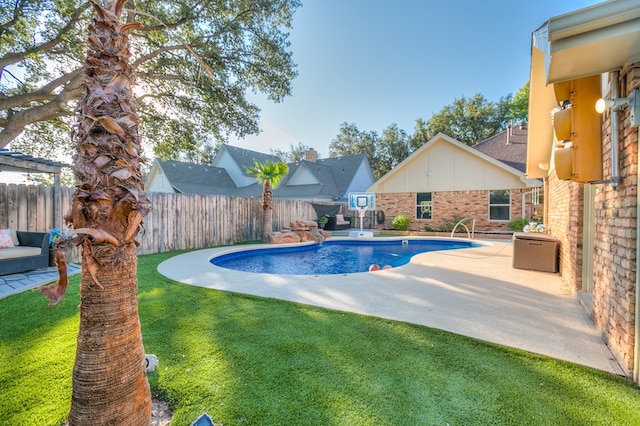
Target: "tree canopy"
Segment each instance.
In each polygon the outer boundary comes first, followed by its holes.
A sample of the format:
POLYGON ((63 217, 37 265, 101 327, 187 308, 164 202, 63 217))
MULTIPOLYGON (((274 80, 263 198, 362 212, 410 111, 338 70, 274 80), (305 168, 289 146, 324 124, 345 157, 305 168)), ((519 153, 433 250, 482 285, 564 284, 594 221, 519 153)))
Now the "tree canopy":
MULTIPOLYGON (((269 99, 278 102, 291 93, 291 81, 296 75, 286 28, 290 28, 294 11, 301 5, 300 0, 267 0, 248 2, 241 0, 168 0, 162 1, 130 0, 125 3, 125 21, 142 23, 141 27, 131 31, 132 66, 137 75, 136 106, 143 135, 164 158, 176 158, 180 151, 191 152, 191 156, 207 155, 207 147, 227 140, 231 134, 241 137, 258 132, 259 108, 247 100, 247 91, 264 92, 269 99), (205 153, 195 153, 204 147, 205 153)), ((82 93, 82 70, 85 64, 86 28, 91 12, 89 3, 83 0, 0 0, 0 149, 21 135, 31 143, 50 143, 41 137, 43 126, 58 129, 69 126, 71 114, 82 93)), ((69 138, 51 132, 58 144, 68 143, 69 138)))
POLYGON ((355 123, 342 123, 336 136, 329 144, 329 157, 359 154, 367 154, 375 178, 378 179, 439 133, 443 133, 469 145, 474 145, 504 130, 511 121, 527 121, 528 115, 529 84, 528 82, 513 96, 509 94, 492 103, 479 93, 470 98, 462 97, 443 107, 438 113, 434 113, 429 120, 417 119, 413 134, 409 135, 394 123, 383 129, 381 137, 374 131, 360 131, 355 123))
POLYGON ((457 139, 469 145, 473 145, 494 135, 505 129, 512 116, 510 106, 512 102, 511 94, 501 98, 496 102, 490 102, 482 95, 478 93, 468 99, 464 96, 443 107, 438 113, 433 114, 427 122, 419 118, 416 123, 417 138, 412 145, 417 148, 440 132, 457 139))
POLYGON ((330 142, 329 149, 329 156, 332 157, 361 154, 366 154, 368 158, 375 180, 381 177, 410 154, 408 135, 394 123, 383 130, 381 138, 375 131, 360 131, 357 127, 355 123, 345 123, 341 124, 338 135, 330 142))
POLYGON ((286 151, 279 149, 271 148, 270 151, 271 154, 276 156, 282 160, 288 163, 294 163, 299 161, 305 159, 306 154, 310 147, 302 142, 298 142, 296 146, 290 143, 290 150, 286 151))

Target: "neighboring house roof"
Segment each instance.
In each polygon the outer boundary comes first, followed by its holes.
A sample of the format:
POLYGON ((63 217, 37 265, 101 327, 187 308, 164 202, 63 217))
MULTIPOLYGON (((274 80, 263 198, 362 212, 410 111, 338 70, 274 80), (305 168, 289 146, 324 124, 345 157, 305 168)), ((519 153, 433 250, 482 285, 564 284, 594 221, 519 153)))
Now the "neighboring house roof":
MULTIPOLYGON (((252 175, 253 182, 246 178, 239 178, 240 171, 246 174, 246 166, 254 166, 254 160, 262 163, 280 161, 277 157, 223 144, 222 151, 215 158, 225 167, 205 166, 175 161, 155 161, 146 183, 147 191, 174 191, 183 193, 218 194, 246 197, 259 197, 262 193, 262 185, 258 184, 252 175), (162 189, 159 183, 154 185, 154 179, 157 183, 159 171, 163 173, 168 182, 162 189)), ((279 198, 321 200, 333 201, 346 199, 348 192, 353 190, 364 191, 374 180, 366 155, 360 154, 312 161, 303 160, 289 165, 289 172, 273 192, 274 197, 279 198)))
POLYGON ((364 161, 368 165, 367 157, 363 154, 319 159, 314 162, 303 160, 297 163, 289 164, 290 172, 274 192, 274 196, 285 198, 308 198, 313 197, 337 200, 344 198, 349 187, 364 161), (304 184, 300 182, 304 179, 304 184))
POLYGON ((481 142, 473 146, 473 148, 520 171, 524 173, 526 169, 527 139, 527 123, 522 123, 517 125, 508 127, 508 129, 481 142))
POLYGON ((180 193, 191 194, 227 194, 233 192, 236 188, 233 182, 227 173, 225 169, 205 165, 201 165, 171 160, 163 161, 156 158, 156 163, 160 168, 175 191, 180 193))
MULTIPOLYGON (((416 192, 503 189, 520 187, 539 186, 539 181, 525 179, 523 172, 508 164, 494 158, 449 136, 439 133, 368 188, 369 192, 416 192)), ((487 143, 487 150, 490 146, 494 143, 487 143)))
POLYGON ((220 148, 226 150, 233 159, 242 172, 246 175, 250 175, 245 171, 249 167, 255 167, 255 161, 261 164, 268 162, 277 163, 281 161, 276 155, 266 154, 238 147, 235 147, 224 143, 220 148))

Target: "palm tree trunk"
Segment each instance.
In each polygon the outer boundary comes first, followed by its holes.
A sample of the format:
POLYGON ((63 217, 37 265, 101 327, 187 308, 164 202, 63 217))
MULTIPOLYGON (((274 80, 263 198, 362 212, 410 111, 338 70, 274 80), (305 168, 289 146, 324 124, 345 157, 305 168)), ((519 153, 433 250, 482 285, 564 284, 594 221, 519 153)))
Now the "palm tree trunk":
POLYGON ((119 24, 125 0, 115 0, 107 10, 92 0, 96 15, 88 31, 89 44, 85 69, 84 96, 80 103, 72 136, 76 144, 75 173, 78 187, 74 195, 70 221, 82 240, 82 269, 80 322, 73 376, 72 404, 68 420, 69 425, 149 425, 151 418, 151 398, 146 373, 137 302, 137 263, 135 237, 149 204, 142 191, 139 154, 141 150, 132 92, 134 76, 129 64, 128 33, 137 24, 119 24))
POLYGON ((269 180, 264 182, 263 191, 263 219, 262 240, 267 243, 269 236, 273 230, 273 220, 272 215, 273 211, 272 202, 272 194, 271 185, 269 180))
MULTIPOLYGON (((73 376, 72 404, 69 419, 69 425, 148 425, 150 421, 150 394, 145 372, 144 353, 138 316, 135 245, 131 244, 127 247, 118 250, 119 263, 104 264, 95 275, 103 289, 99 287, 89 273, 83 273, 90 268, 84 255, 82 264, 83 274, 81 285, 80 326, 73 376)), ((88 243, 83 250, 92 250, 88 243)))

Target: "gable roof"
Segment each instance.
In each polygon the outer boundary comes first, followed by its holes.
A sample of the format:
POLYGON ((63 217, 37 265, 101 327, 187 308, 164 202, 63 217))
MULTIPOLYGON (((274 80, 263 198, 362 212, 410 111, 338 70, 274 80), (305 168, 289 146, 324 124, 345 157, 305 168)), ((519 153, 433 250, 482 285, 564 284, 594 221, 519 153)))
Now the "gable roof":
POLYGON ((347 190, 358 170, 364 161, 368 166, 368 159, 365 153, 345 156, 328 158, 317 160, 315 164, 319 163, 329 168, 334 178, 337 191, 340 195, 344 194, 347 190))
POLYGON ((279 157, 270 154, 266 154, 226 144, 222 144, 220 149, 226 150, 241 170, 243 174, 248 175, 246 171, 247 167, 254 167, 254 160, 261 164, 268 162, 277 163, 281 161, 279 157))
POLYGON ((442 142, 450 144, 459 149, 464 151, 472 156, 480 159, 503 171, 515 176, 521 180, 527 186, 533 185, 534 181, 528 181, 524 179, 524 173, 510 165, 494 158, 455 139, 442 133, 439 133, 415 151, 399 164, 369 187, 367 191, 375 192, 386 181, 393 178, 418 157, 422 155, 433 146, 442 142))
POLYGON ((274 196, 283 197, 292 197, 297 196, 331 198, 335 200, 342 198, 346 192, 363 162, 368 160, 365 154, 352 155, 322 159, 317 160, 313 162, 302 160, 297 163, 289 164, 290 172, 280 185, 274 192, 274 196), (305 172, 310 173, 318 183, 314 184, 295 185, 291 184, 291 179, 295 176, 305 172))
POLYGON ((473 146, 473 148, 518 170, 524 173, 526 169, 527 137, 527 123, 522 123, 514 126, 509 126, 506 130, 483 141, 473 146))
POLYGON ((206 165, 201 165, 171 160, 164 161, 156 159, 157 164, 161 169, 174 189, 178 192, 188 194, 227 194, 235 191, 235 185, 227 173, 225 169, 206 165))

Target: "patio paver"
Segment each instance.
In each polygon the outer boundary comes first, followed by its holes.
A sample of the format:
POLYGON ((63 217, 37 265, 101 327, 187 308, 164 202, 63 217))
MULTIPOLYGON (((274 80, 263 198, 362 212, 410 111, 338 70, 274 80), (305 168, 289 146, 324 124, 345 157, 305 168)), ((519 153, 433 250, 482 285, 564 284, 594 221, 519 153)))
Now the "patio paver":
MULTIPOLYGON (((58 272, 56 267, 50 267, 22 273, 4 275, 0 275, 0 299, 55 281, 58 279, 58 272)), ((67 264, 68 277, 81 272, 81 267, 76 264, 67 264)))

